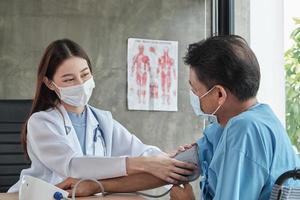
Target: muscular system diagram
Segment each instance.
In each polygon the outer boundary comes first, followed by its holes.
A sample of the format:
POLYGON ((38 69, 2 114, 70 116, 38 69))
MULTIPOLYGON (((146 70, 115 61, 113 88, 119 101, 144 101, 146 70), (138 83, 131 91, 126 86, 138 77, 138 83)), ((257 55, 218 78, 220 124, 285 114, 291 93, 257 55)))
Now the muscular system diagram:
POLYGON ((127 57, 128 73, 128 105, 129 109, 138 110, 154 110, 177 111, 177 86, 178 82, 177 78, 178 64, 177 62, 178 42, 170 41, 149 40, 129 38, 128 43, 128 53, 127 57))

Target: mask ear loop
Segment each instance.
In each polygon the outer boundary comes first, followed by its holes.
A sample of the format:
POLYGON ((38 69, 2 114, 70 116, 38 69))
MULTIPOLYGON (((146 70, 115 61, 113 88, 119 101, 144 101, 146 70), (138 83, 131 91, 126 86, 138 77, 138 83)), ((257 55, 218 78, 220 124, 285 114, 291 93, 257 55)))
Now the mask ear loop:
POLYGON ((212 113, 212 115, 216 115, 215 114, 220 108, 223 104, 222 104, 218 106, 216 110, 212 113))
POLYGON ((215 86, 210 89, 204 94, 199 97, 199 99, 201 99, 211 92, 215 87, 215 86))
POLYGON ((219 109, 222 105, 222 104, 218 106, 217 109, 210 115, 215 115, 215 114, 219 109))
POLYGON ((54 92, 58 95, 56 96, 61 97, 60 94, 60 87, 57 86, 54 82, 55 81, 51 81, 51 83, 49 84, 51 84, 55 87, 54 92))
POLYGON ((84 181, 92 181, 98 184, 101 190, 102 195, 105 196, 105 193, 104 188, 100 181, 99 181, 95 179, 82 179, 76 183, 72 192, 72 200, 75 200, 75 196, 77 188, 80 183, 84 181))
MULTIPOLYGON (((213 89, 217 87, 215 86, 213 87, 200 97, 199 96, 199 100, 200 100, 213 90, 213 89)), ((216 110, 212 113, 209 115, 214 115, 219 109, 222 105, 219 105, 216 110)))

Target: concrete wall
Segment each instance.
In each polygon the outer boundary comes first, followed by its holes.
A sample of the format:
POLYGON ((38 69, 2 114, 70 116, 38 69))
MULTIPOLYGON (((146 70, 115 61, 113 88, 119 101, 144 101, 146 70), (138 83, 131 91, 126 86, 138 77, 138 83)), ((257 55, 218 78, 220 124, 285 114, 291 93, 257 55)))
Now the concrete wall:
MULTIPOLYGON (((201 125, 192 112, 189 102, 188 67, 183 65, 182 58, 188 44, 204 38, 204 21, 205 13, 204 0, 76 0, 0 0, 0 99, 31 99, 34 93, 37 66, 45 48, 51 41, 61 38, 69 38, 80 44, 88 53, 92 61, 96 87, 91 100, 91 104, 103 109, 112 111, 114 117, 146 143, 156 145, 166 151, 172 150, 180 144, 194 142, 201 134, 201 125), (179 41, 179 51, 178 112, 158 112, 128 111, 126 100, 126 58, 127 40, 130 37, 179 41)), ((210 28, 210 4, 207 0, 207 21, 206 26, 210 28)), ((197 185, 195 193, 199 193, 197 185)), ((208 29, 207 35, 211 34, 208 29)))

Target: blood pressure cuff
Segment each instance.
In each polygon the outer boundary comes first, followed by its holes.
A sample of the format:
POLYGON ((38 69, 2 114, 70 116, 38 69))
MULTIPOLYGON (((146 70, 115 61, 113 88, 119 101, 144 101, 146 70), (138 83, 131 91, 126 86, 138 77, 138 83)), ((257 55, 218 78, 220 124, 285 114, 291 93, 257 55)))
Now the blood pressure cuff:
POLYGON ((199 167, 195 170, 194 170, 193 174, 187 176, 188 178, 188 182, 194 181, 195 180, 199 177, 201 173, 200 174, 199 158, 198 149, 198 145, 196 144, 194 144, 191 148, 186 150, 187 151, 181 152, 174 157, 176 159, 180 161, 191 163, 193 163, 199 167))

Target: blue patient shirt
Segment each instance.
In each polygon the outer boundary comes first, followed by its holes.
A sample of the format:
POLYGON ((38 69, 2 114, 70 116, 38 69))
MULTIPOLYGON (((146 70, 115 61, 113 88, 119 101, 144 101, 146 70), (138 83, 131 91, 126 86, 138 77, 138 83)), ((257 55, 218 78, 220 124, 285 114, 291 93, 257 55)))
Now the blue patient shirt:
MULTIPOLYGON (((204 136, 197 141, 199 148, 200 166, 201 166, 203 178, 200 184, 202 192, 202 198, 206 200, 212 199, 221 200, 256 200, 258 199, 265 200, 269 199, 273 185, 277 178, 284 172, 300 166, 300 162, 292 147, 291 143, 284 128, 268 105, 262 104, 256 104, 244 112, 230 119, 224 128, 217 124, 213 124, 206 128, 204 132, 204 136)), ((290 181, 286 184, 300 186, 300 182, 290 181)))
POLYGON ((81 114, 77 114, 72 112, 67 111, 68 114, 74 128, 78 139, 81 147, 82 149, 83 154, 86 155, 86 129, 87 113, 86 108, 81 114))

